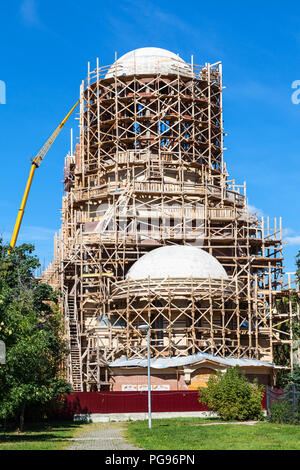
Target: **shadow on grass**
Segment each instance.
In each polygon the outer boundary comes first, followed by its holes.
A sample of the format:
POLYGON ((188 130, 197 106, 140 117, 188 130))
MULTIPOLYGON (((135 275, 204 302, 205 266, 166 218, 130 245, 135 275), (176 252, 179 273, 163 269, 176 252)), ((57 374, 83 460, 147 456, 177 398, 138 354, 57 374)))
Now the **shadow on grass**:
POLYGON ((65 439, 74 431, 80 427, 79 423, 69 422, 61 422, 29 423, 24 426, 24 431, 21 433, 18 432, 16 427, 11 425, 7 427, 6 431, 0 428, 0 444, 7 443, 30 442, 34 442, 56 440, 56 441, 65 439))
POLYGON ((10 434, 7 434, 3 436, 0 436, 0 442, 1 444, 5 443, 32 442, 38 442, 54 440, 64 440, 63 436, 60 438, 53 434, 45 434, 29 435, 25 433, 23 434, 14 435, 10 434))

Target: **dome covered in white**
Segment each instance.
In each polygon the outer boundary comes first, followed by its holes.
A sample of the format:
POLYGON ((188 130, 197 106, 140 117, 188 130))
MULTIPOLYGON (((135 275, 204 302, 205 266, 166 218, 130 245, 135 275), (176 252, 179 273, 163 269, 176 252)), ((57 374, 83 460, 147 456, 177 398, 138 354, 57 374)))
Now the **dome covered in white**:
POLYGON ((178 278, 184 278, 205 279, 209 278, 216 279, 228 279, 226 272, 218 260, 202 249, 190 246, 172 245, 155 249, 144 255, 133 264, 129 270, 126 277, 133 280, 151 279, 178 278))
POLYGON ((167 50, 154 47, 146 47, 144 48, 140 48, 129 52, 119 58, 110 68, 105 78, 109 78, 115 76, 139 74, 156 74, 160 73, 165 74, 176 73, 185 74, 189 69, 188 65, 177 55, 167 50))

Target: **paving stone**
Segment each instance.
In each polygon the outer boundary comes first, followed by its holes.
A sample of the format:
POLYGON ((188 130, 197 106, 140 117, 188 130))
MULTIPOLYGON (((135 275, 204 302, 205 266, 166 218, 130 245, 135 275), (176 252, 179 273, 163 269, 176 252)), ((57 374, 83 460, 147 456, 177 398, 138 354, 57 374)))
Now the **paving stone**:
POLYGON ((88 428, 76 437, 71 439, 70 445, 67 448, 67 450, 139 450, 138 448, 127 442, 123 436, 123 433, 125 429, 124 425, 117 423, 93 423, 90 429, 88 428))

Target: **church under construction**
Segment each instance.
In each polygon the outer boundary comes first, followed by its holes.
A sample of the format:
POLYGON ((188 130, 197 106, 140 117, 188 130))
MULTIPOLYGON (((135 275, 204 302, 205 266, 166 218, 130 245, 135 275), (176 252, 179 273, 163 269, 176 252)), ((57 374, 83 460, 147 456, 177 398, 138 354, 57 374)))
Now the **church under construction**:
POLYGON ((147 386, 146 360, 147 336, 141 325, 150 327, 151 373, 153 390, 194 389, 205 384, 209 376, 238 363, 249 378, 258 377, 261 383, 272 385, 280 364, 276 364, 276 350, 289 348, 292 367, 292 322, 297 313, 293 309, 293 297, 298 291, 290 276, 285 280, 283 269, 282 230, 281 218, 270 221, 248 211, 245 184, 238 185, 229 177, 223 157, 222 63, 199 65, 184 62, 178 55, 159 48, 141 48, 126 54, 109 66, 90 67, 80 90, 79 140, 73 154, 66 156, 61 230, 55 240, 54 258, 42 278, 62 293, 61 307, 65 316, 70 352, 67 370, 75 391, 114 390, 144 390, 147 386))

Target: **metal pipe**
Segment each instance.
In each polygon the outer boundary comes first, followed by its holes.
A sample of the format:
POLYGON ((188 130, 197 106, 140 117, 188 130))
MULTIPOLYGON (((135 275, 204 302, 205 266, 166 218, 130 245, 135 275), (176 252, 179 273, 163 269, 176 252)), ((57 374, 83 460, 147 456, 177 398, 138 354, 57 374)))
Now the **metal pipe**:
POLYGON ((150 364, 150 329, 148 326, 147 335, 147 357, 148 377, 148 424, 149 430, 152 426, 151 405, 151 383, 150 364))
POLYGON ((151 384, 150 363, 150 326, 148 325, 142 325, 137 327, 140 329, 146 329, 147 331, 147 361, 148 381, 148 386, 147 384, 148 392, 148 424, 149 430, 152 426, 151 405, 151 384))

